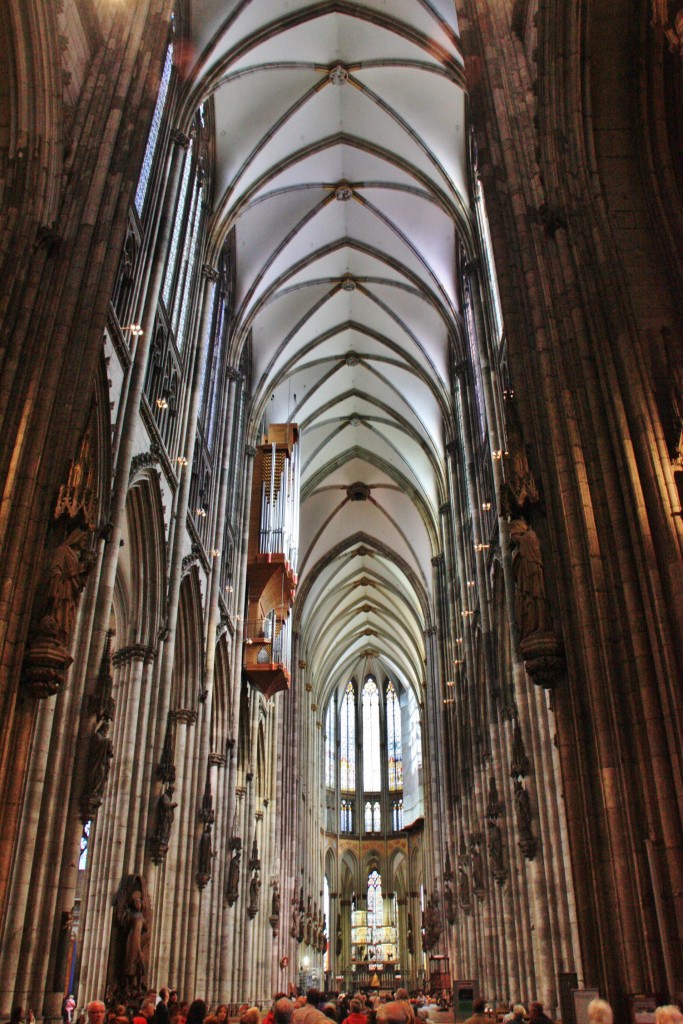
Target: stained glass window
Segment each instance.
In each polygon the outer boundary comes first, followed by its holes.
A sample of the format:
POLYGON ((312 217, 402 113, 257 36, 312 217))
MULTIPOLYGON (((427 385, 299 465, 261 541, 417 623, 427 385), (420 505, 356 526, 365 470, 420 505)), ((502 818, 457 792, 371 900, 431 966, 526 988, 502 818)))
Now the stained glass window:
POLYGON ((482 438, 485 434, 486 430, 482 379, 478 347, 477 333, 473 310, 473 301, 470 281, 468 277, 464 275, 463 282, 464 313, 470 353, 470 360, 474 385, 475 404, 482 438))
POLYGON ((370 801, 366 801, 365 806, 364 821, 365 819, 365 832, 372 832, 372 806, 370 801))
POLYGON ((225 296, 216 289, 216 299, 218 305, 211 365, 211 373, 210 386, 211 390, 209 419, 207 429, 207 442, 209 449, 213 450, 217 420, 218 404, 221 390, 219 386, 220 382, 222 357, 225 337, 225 327, 226 305, 225 296))
POLYGON ((383 927, 383 916, 382 885, 381 876, 376 869, 368 875, 367 895, 368 927, 373 929, 383 927))
POLYGON ((353 832, 353 804, 351 800, 342 799, 340 807, 340 832, 353 832))
POLYGON ((87 861, 88 847, 92 821, 87 821, 84 825, 80 841, 79 852, 79 858, 78 871, 84 871, 86 867, 87 861))
POLYGON ((176 342, 178 349, 182 349, 186 322, 192 290, 194 268, 196 256, 201 219, 201 196, 202 190, 194 177, 192 203, 183 252, 177 296, 175 306, 177 312, 176 335, 176 342))
POLYGON ((381 818, 380 805, 379 801, 376 801, 373 806, 373 832, 381 832, 381 818))
POLYGON ((326 766, 325 771, 326 787, 331 789, 335 788, 336 750, 335 723, 336 713, 335 701, 333 697, 329 704, 326 719, 326 766))
MULTIPOLYGON (((327 874, 324 877, 323 902, 323 912, 327 935, 329 935, 330 911, 330 889, 327 874)), ((323 961, 323 971, 326 972, 330 970, 329 957, 329 940, 325 946, 323 961)))
POLYGON ((181 182, 176 205, 176 213, 166 269, 162 294, 164 304, 168 310, 172 291, 178 248, 185 218, 184 214, 187 194, 193 162, 193 142, 191 138, 185 157, 181 182))
POLYGON ((162 76, 142 167, 134 201, 137 212, 141 218, 149 181, 155 152, 169 86, 172 69, 173 45, 171 41, 167 50, 162 76))
POLYGON ((398 800, 393 802, 392 813, 392 823, 393 831, 400 831, 403 827, 403 800, 398 800))
POLYGON ((352 682, 348 682, 342 703, 341 716, 341 734, 340 785, 342 790, 346 792, 353 792, 356 785, 355 770, 355 691, 352 682))
POLYGON ((381 791, 380 735, 379 690, 373 678, 369 676, 363 688, 362 702, 363 710, 363 786, 365 791, 381 791))
POLYGON ((387 743, 388 767, 388 781, 390 793, 401 790, 403 785, 402 762, 401 714, 399 700, 393 683, 389 682, 386 693, 387 743))

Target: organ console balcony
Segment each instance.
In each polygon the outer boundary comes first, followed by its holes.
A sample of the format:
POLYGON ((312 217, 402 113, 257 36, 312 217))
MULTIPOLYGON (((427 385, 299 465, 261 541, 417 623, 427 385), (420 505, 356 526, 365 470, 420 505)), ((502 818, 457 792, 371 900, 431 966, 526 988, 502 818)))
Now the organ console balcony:
POLYGON ((268 698, 289 687, 291 648, 290 612, 295 593, 299 518, 299 464, 298 427, 294 424, 271 424, 255 456, 252 490, 247 572, 248 604, 244 635, 243 667, 249 682, 268 698))

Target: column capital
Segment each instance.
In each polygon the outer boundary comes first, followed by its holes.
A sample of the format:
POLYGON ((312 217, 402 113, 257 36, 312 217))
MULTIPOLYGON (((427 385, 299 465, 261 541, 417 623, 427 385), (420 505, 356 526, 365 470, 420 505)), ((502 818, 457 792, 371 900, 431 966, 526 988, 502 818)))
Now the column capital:
POLYGON ((439 510, 440 514, 444 516, 451 513, 451 505, 449 501, 445 501, 439 506, 439 510))
POLYGON ((242 379, 242 374, 240 370, 234 367, 228 366, 225 371, 226 378, 231 381, 237 382, 242 379))
POLYGON ((245 453, 248 458, 255 458, 256 452, 256 447, 252 445, 245 445, 245 453))
POLYGON ((197 712, 193 710, 185 708, 177 708, 169 712, 171 719, 175 722, 181 722, 190 725, 196 724, 197 718, 197 712))
POLYGON ((171 140, 184 150, 188 149, 190 142, 190 137, 178 129, 171 129, 170 136, 171 140))
POLYGON ((210 281, 215 283, 219 278, 219 271, 214 267, 209 264, 203 264, 201 272, 203 276, 210 281))
POLYGON ((116 667, 132 661, 141 661, 147 664, 153 661, 156 655, 156 651, 153 646, 137 643, 118 649, 114 654, 112 658, 112 664, 116 667))

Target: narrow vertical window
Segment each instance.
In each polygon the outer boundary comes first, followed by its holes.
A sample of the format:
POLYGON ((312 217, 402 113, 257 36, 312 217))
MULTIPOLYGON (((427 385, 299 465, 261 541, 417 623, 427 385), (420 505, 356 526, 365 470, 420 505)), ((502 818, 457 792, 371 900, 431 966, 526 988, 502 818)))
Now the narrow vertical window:
POLYGON ((335 710, 335 701, 333 697, 329 704, 326 719, 326 766, 325 775, 327 788, 334 789, 336 781, 335 775, 336 763, 335 710))
POLYGON ((371 832, 373 824, 372 811, 372 806, 370 801, 366 801, 365 806, 364 820, 365 822, 365 832, 371 832))
POLYGON ((463 281, 464 316, 470 353, 470 361, 472 368, 472 375, 474 383, 474 396, 481 437, 485 436, 486 431, 485 410, 481 369, 479 355, 479 346, 473 308, 473 300, 471 284, 469 279, 465 274, 463 281))
POLYGON ((88 847, 92 822, 89 820, 84 824, 80 841, 79 852, 79 858, 78 871, 84 871, 87 865, 88 847))
POLYGON ((400 703, 393 683, 389 682, 386 693, 387 742, 388 764, 388 783, 390 792, 395 792, 401 790, 403 785, 402 760, 402 744, 400 703))
POLYGON ((375 801, 373 805, 373 832, 381 832, 381 816, 380 805, 379 801, 375 801))
POLYGON ((363 715, 363 787, 366 792, 376 792, 381 791, 380 735, 379 691, 373 677, 368 677, 363 689, 362 701, 363 715))
POLYGON ((181 351, 184 340, 185 328, 192 291, 199 232, 201 223, 202 189, 196 175, 193 185, 192 203, 181 264, 179 286, 175 304, 175 330, 177 347, 181 351))
POLYGON ((161 81, 141 171, 134 201, 138 216, 142 216, 146 196, 166 100, 172 71, 173 45, 171 41, 167 50, 161 81))
MULTIPOLYGON (((323 912, 327 935, 329 936, 330 930, 330 889, 327 874, 324 877, 323 902, 323 912)), ((325 945, 323 960, 323 971, 328 972, 330 968, 329 957, 329 940, 325 945)))
POLYGON ((356 785, 355 772, 355 691, 352 682, 348 682, 342 703, 341 724, 341 748, 340 771, 340 785, 342 790, 346 792, 353 792, 356 785))
POLYGON ((178 248, 185 218, 184 213, 193 160, 193 140, 191 139, 184 159, 183 172, 176 207, 176 213, 168 257, 162 293, 164 304, 168 312, 172 291, 178 248))
POLYGON ((381 876, 376 869, 368 875, 367 896, 368 924, 369 929, 376 929, 382 927, 384 922, 383 917, 382 885, 381 876))

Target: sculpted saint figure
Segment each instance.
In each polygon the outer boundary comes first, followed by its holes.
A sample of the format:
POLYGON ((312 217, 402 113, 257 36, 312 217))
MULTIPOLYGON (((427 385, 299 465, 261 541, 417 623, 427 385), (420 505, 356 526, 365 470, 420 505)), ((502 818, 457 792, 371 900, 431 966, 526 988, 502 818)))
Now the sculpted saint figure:
POLYGON ((110 723, 105 718, 91 735, 88 748, 86 792, 91 801, 101 801, 101 800, 113 757, 113 744, 108 735, 110 723))
POLYGON ((519 518, 512 521, 510 525, 510 537, 515 549, 513 556, 513 571, 516 583, 515 604, 515 611, 520 638, 524 639, 535 633, 552 632, 553 624, 546 598, 543 563, 539 539, 535 532, 523 519, 519 518))
POLYGON ((241 860, 241 847, 239 846, 234 849, 232 858, 230 862, 226 887, 226 899, 231 906, 237 900, 239 893, 240 862, 241 860))
POLYGON ((134 999, 147 990, 148 960, 148 953, 150 938, 150 914, 149 901, 144 898, 141 877, 129 876, 129 880, 118 893, 116 905, 116 916, 119 925, 125 933, 125 948, 121 970, 123 986, 126 998, 134 999), (137 887, 131 889, 131 883, 137 887))
POLYGON ((530 799, 527 791, 519 780, 516 780, 514 786, 514 794, 519 831, 522 836, 531 835, 531 830, 532 814, 531 810, 530 799))
POLYGON ((249 899, 248 912, 251 917, 255 916, 259 909, 259 898, 261 883, 258 872, 256 871, 251 879, 249 887, 249 899))
POLYGON ((505 869, 503 857, 503 848, 502 833, 500 828, 496 822, 489 823, 489 841, 488 848, 493 876, 499 878, 505 874, 505 869))
POLYGON ((159 799, 157 807, 157 826, 156 839, 160 845, 167 845, 170 839, 171 829, 174 818, 174 809, 179 805, 171 800, 174 792, 174 787, 170 784, 162 793, 159 799))
POLYGON ((47 587, 47 612, 55 621, 61 638, 67 645, 70 638, 79 598, 93 563, 93 558, 84 552, 89 531, 78 528, 72 531, 54 552, 47 587))
POLYGON ((205 884, 211 877, 212 860, 213 856, 211 837, 211 826, 207 823, 201 836, 199 845, 198 868, 198 880, 201 879, 200 884, 205 884))

